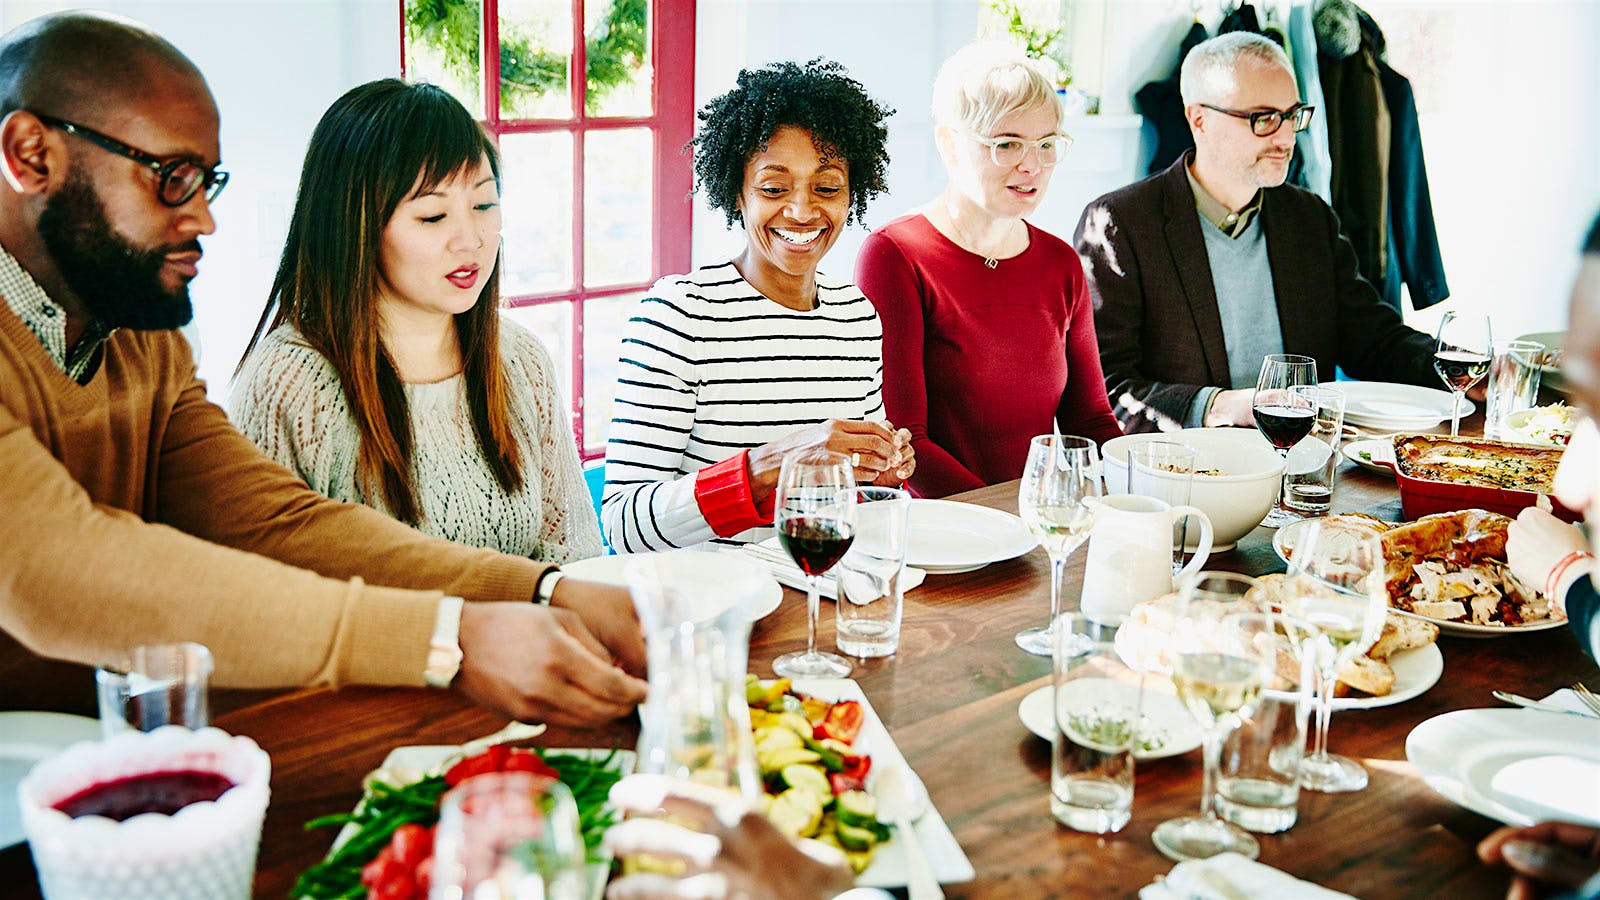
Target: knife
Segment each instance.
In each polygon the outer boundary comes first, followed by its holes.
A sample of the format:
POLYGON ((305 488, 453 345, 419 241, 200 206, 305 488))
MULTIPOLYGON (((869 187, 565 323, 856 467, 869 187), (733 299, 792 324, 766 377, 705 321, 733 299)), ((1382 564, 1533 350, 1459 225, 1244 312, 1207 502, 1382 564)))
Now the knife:
POLYGON ((1571 715, 1593 720, 1600 719, 1600 717, 1541 701, 1506 692, 1496 690, 1491 693, 1495 698, 1507 704, 1534 710, 1571 715))

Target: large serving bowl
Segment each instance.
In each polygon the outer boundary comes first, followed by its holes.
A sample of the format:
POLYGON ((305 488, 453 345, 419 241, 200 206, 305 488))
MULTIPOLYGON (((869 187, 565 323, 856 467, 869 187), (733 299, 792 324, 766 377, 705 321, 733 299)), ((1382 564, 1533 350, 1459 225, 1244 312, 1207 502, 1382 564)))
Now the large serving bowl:
POLYGON ((1106 471, 1106 489, 1112 493, 1126 493, 1128 448, 1147 442, 1160 441, 1183 444, 1196 450, 1196 470, 1216 469, 1221 475, 1194 475, 1189 503, 1205 512, 1212 522, 1214 533, 1213 553, 1231 548, 1262 521, 1276 497, 1284 468, 1284 461, 1257 430, 1240 428, 1201 428, 1165 433, 1126 435, 1105 442, 1100 448, 1106 471))

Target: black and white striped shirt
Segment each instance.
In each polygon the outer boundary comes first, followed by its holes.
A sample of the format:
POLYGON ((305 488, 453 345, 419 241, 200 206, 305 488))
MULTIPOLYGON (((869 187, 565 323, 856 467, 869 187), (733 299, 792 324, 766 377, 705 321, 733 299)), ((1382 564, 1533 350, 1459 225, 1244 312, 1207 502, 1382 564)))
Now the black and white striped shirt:
POLYGON ((685 547, 709 540, 735 544, 767 537, 771 529, 751 529, 728 541, 716 537, 693 497, 697 470, 827 419, 883 420, 881 326, 873 306, 855 286, 819 283, 817 308, 805 312, 788 309, 759 293, 729 262, 661 279, 639 303, 624 331, 607 455, 601 521, 608 543, 620 553, 685 547))

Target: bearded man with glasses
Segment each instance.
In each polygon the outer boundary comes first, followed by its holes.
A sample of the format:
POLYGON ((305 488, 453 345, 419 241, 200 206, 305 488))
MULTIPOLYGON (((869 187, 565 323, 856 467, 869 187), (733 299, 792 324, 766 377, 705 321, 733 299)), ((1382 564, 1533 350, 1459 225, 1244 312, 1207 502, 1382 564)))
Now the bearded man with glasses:
POLYGON ((1129 432, 1253 424, 1252 393, 1262 360, 1267 354, 1292 353, 1313 357, 1326 381, 1341 367, 1352 376, 1436 387, 1433 337, 1409 328, 1358 273, 1356 257, 1332 209, 1316 195, 1285 183, 1297 133, 1308 126, 1317 110, 1300 102, 1292 66, 1280 46, 1259 35, 1237 31, 1200 43, 1185 57, 1179 77, 1186 115, 1197 148, 1165 171, 1099 198, 1085 209, 1074 237, 1095 299, 1095 324, 1108 395, 1119 422, 1129 432))
POLYGON ((228 181, 220 163, 218 110, 202 76, 173 46, 136 22, 77 11, 31 20, 0 39, 0 440, 0 709, 88 710, 94 705, 91 666, 142 644, 196 640, 212 649, 219 687, 280 688, 353 683, 459 689, 473 700, 515 718, 592 726, 629 713, 643 695, 644 650, 626 590, 562 579, 553 566, 426 536, 367 506, 328 500, 254 447, 207 398, 186 341, 175 329, 192 318, 188 289, 202 255, 200 239, 216 230, 210 205, 228 181))

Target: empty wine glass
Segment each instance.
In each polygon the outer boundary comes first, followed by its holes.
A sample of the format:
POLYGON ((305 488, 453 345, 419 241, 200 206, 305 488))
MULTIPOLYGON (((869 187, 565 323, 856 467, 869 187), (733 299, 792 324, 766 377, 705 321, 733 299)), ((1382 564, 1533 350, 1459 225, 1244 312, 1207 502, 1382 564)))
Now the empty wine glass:
POLYGON ((1049 657, 1054 652, 1053 627, 1060 612, 1060 592, 1067 559, 1089 537, 1094 521, 1094 509, 1087 501, 1102 495, 1097 448, 1092 440, 1076 436, 1042 435, 1032 438, 1019 489, 1019 512, 1032 533, 1039 539, 1050 557, 1052 566, 1050 618, 1047 625, 1023 630, 1014 637, 1018 646, 1030 654, 1049 657))
POLYGON ((1285 461, 1277 498, 1262 524, 1269 527, 1278 527, 1300 519, 1283 506, 1287 482, 1287 456, 1290 449, 1309 434, 1315 424, 1316 410, 1314 398, 1304 389, 1317 386, 1316 362, 1311 357, 1289 354, 1272 354, 1264 357, 1253 399, 1254 423, 1285 461))
POLYGON ((783 459, 775 497, 775 524, 779 541, 802 572, 808 576, 808 635, 806 651, 785 654, 774 660, 774 671, 783 678, 846 677, 852 670, 852 664, 841 655, 817 650, 820 578, 844 556, 853 541, 856 485, 849 456, 827 450, 806 450, 793 453, 783 459))
POLYGON ((1444 315, 1437 334, 1434 368, 1453 395, 1451 426, 1451 437, 1458 437, 1461 412, 1461 402, 1466 391, 1479 382, 1488 372, 1492 358, 1493 343, 1490 323, 1487 316, 1451 312, 1444 315))
POLYGON ((1216 816, 1215 797, 1222 745, 1229 730, 1251 714, 1275 660, 1269 660, 1256 640, 1249 614, 1267 612, 1254 579, 1233 573, 1202 571, 1182 581, 1180 603, 1169 645, 1173 681, 1178 695, 1203 730, 1203 778, 1200 814, 1163 821, 1151 834, 1157 849, 1175 860, 1200 859, 1232 851, 1252 859, 1259 855, 1259 843, 1246 831, 1216 816))
POLYGON ((568 788, 558 780, 523 772, 488 773, 467 779, 443 797, 437 829, 430 898, 494 898, 498 900, 582 900, 590 894, 577 806, 568 788))
POLYGON ((1360 790, 1368 784, 1368 774, 1357 761, 1327 752, 1334 686, 1339 668, 1367 650, 1380 638, 1388 608, 1384 553, 1380 538, 1365 531, 1341 527, 1335 522, 1322 521, 1308 524, 1297 538, 1290 564, 1288 587, 1283 599, 1284 612, 1316 626, 1317 718, 1313 752, 1301 762, 1300 783, 1304 789, 1333 793, 1360 790))

